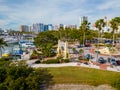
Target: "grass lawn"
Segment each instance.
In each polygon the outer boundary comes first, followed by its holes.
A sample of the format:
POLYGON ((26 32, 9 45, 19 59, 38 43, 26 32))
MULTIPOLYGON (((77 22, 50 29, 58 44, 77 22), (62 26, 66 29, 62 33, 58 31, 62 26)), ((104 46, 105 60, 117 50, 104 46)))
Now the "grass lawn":
POLYGON ((54 77, 53 79, 56 84, 83 84, 96 85, 94 86, 104 84, 109 84, 110 86, 111 82, 112 82, 117 79, 120 78, 120 73, 116 72, 107 71, 94 69, 89 68, 77 67, 61 67, 57 68, 47 68, 54 77))

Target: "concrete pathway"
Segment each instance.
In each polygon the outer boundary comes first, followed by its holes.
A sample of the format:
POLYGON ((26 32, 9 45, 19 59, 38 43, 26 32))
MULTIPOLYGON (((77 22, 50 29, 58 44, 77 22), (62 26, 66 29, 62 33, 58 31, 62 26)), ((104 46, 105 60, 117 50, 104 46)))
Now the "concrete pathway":
POLYGON ((30 66, 34 68, 38 68, 42 67, 46 68, 51 67, 61 67, 74 66, 78 66, 82 67, 93 68, 102 70, 106 70, 111 71, 120 72, 120 66, 116 66, 112 67, 108 65, 102 64, 99 65, 98 63, 98 65, 93 63, 91 63, 87 65, 83 63, 72 62, 68 63, 54 64, 34 64, 34 63, 32 60, 31 62, 27 62, 29 65, 30 66))

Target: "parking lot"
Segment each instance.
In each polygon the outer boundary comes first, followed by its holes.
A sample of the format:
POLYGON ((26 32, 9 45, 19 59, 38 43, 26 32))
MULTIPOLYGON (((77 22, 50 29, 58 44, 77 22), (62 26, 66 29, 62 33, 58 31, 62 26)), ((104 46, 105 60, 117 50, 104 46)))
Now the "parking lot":
MULTIPOLYGON (((109 64, 113 65, 118 66, 120 65, 120 60, 119 62, 120 58, 119 56, 114 56, 99 54, 95 53, 94 50, 95 47, 93 46, 89 47, 85 47, 83 48, 79 47, 81 48, 75 47, 77 49, 75 50, 79 52, 80 49, 84 49, 84 54, 83 53, 82 56, 84 55, 84 58, 87 56, 88 57, 87 55, 91 56, 89 58, 90 61, 102 64, 109 64)), ((72 61, 76 61, 74 62, 79 61, 78 58, 80 55, 81 57, 81 54, 77 53, 75 53, 71 50, 73 49, 70 49, 70 55, 72 59, 72 61)))

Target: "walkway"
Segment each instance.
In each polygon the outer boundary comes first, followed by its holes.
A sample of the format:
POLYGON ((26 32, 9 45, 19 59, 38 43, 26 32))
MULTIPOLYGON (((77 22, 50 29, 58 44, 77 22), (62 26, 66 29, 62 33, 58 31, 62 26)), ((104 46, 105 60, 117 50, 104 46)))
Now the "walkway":
POLYGON ((99 65, 92 63, 87 65, 83 63, 71 62, 72 63, 68 63, 54 64, 31 64, 30 66, 34 68, 45 67, 43 68, 54 67, 60 67, 73 66, 79 66, 83 67, 92 68, 98 69, 111 71, 120 72, 120 66, 113 66, 111 67, 110 65, 102 64, 97 64, 99 65))

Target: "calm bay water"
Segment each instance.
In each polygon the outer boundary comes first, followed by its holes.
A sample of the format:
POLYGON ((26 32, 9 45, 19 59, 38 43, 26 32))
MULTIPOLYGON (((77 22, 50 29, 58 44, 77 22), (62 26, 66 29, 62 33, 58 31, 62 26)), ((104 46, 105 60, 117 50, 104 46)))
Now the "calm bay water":
POLYGON ((11 53, 12 53, 14 47, 19 47, 19 44, 17 43, 11 43, 10 45, 9 43, 7 47, 4 47, 4 49, 2 49, 2 53, 6 52, 7 51, 11 53))

